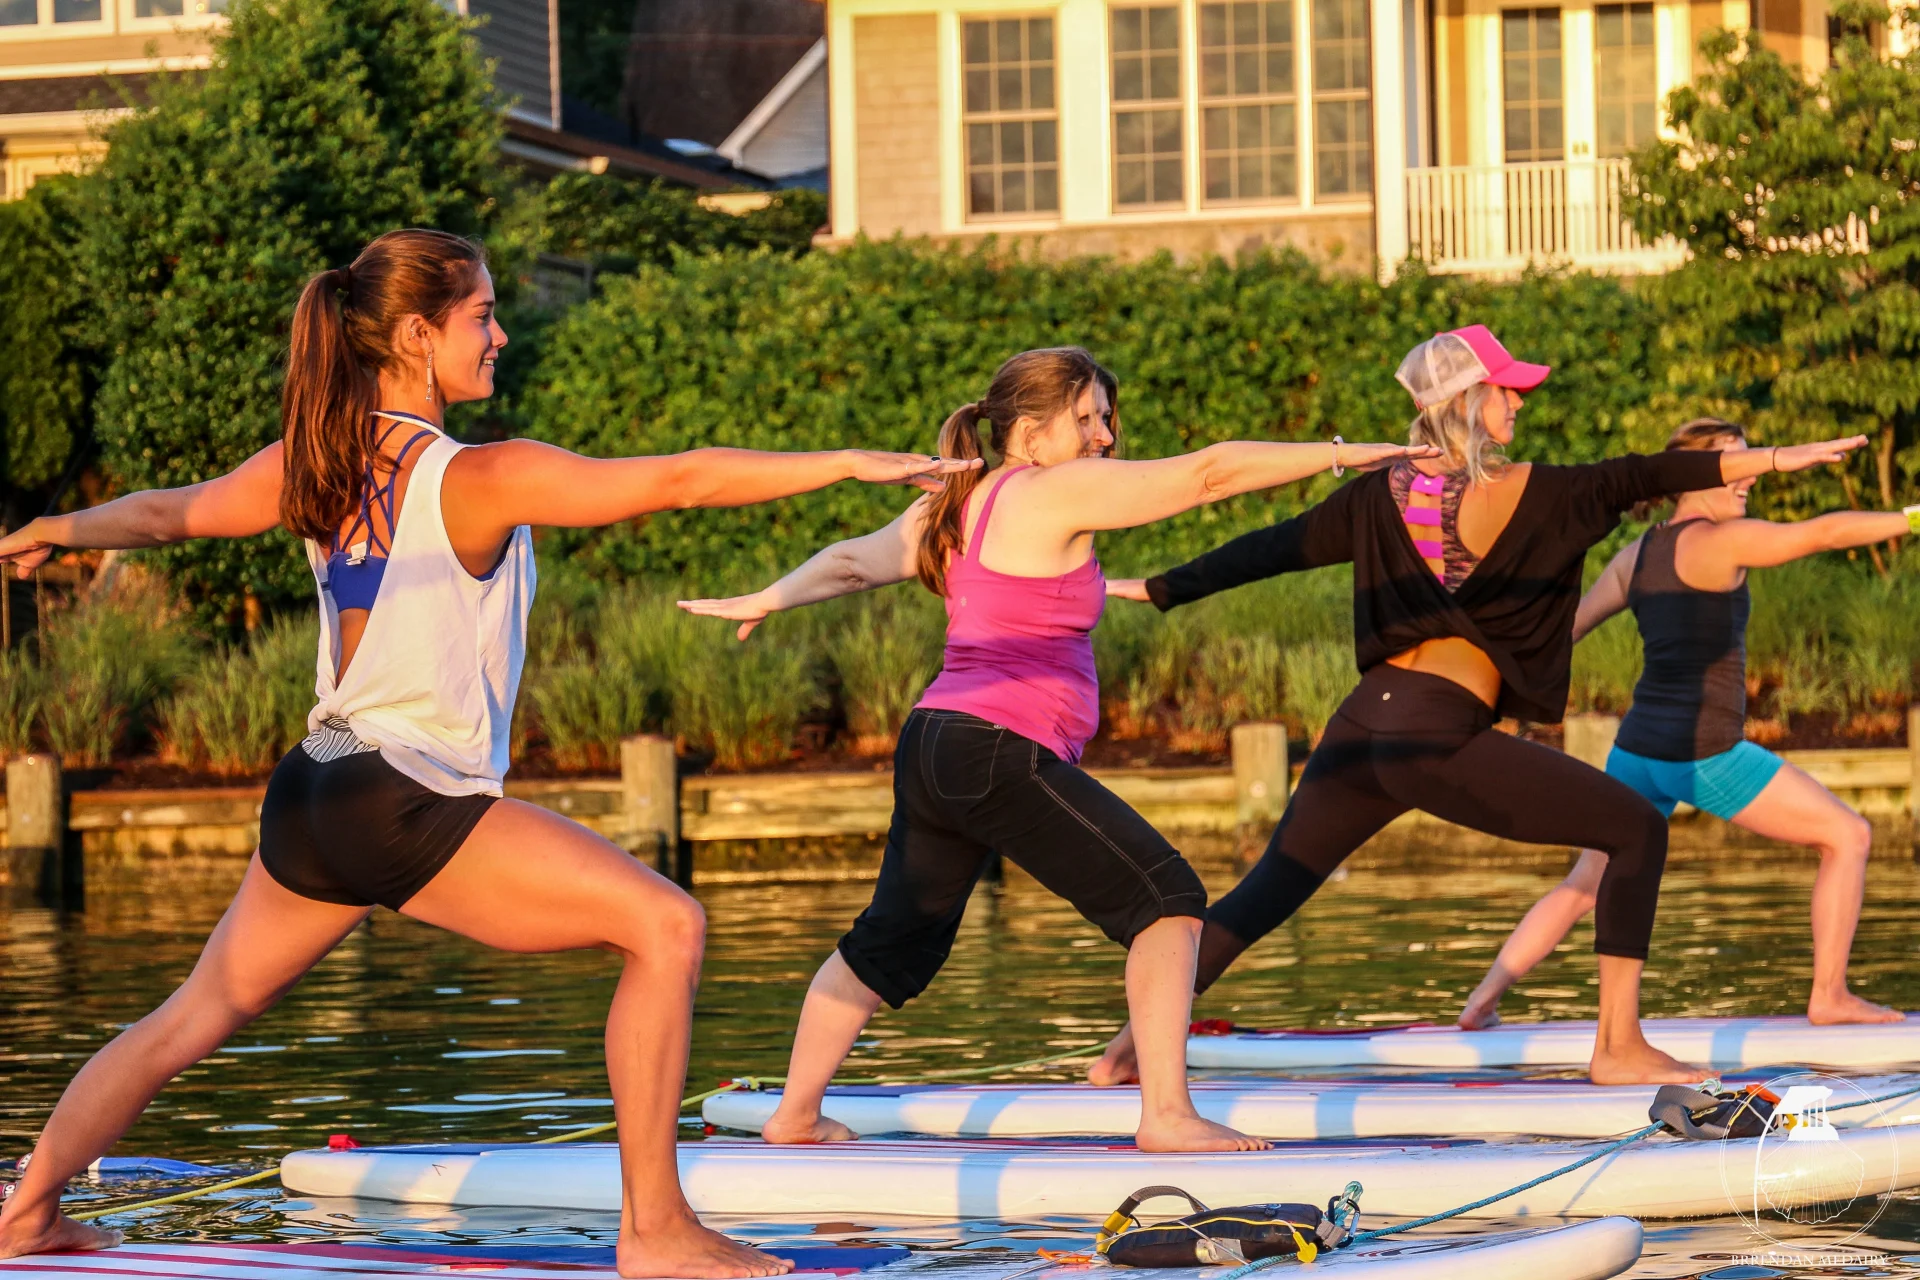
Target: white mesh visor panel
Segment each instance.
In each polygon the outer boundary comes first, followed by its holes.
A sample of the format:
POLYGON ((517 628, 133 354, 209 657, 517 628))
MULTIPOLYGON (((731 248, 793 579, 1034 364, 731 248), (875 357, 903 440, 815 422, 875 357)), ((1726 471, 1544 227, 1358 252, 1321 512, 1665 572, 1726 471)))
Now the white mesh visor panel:
POLYGON ((1487 378, 1488 370, 1465 340, 1454 334, 1439 334, 1416 347, 1405 358, 1396 372, 1396 378, 1411 394, 1418 408, 1425 409, 1448 401, 1487 378))

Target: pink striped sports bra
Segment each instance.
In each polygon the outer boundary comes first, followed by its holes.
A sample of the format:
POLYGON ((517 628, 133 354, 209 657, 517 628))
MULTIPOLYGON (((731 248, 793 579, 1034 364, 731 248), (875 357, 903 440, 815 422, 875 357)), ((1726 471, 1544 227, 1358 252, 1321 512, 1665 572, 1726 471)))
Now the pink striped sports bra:
POLYGON ((1449 592, 1458 589, 1479 562, 1479 557, 1467 549, 1458 532, 1458 511, 1468 480, 1464 474, 1427 476, 1409 461, 1401 460, 1394 465, 1389 476, 1391 491, 1408 529, 1414 547, 1430 571, 1449 592))

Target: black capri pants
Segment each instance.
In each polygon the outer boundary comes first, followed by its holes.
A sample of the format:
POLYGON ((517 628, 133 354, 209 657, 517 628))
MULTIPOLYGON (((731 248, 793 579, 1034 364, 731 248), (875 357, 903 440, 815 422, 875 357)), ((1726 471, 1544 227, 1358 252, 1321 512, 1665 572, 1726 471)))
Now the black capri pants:
POLYGON ((1384 663, 1369 670, 1332 719, 1259 863, 1213 908, 1201 950, 1199 988, 1204 989, 1243 951, 1293 915, 1348 855, 1400 814, 1416 809, 1484 833, 1528 843, 1596 848, 1610 855, 1596 904, 1596 953, 1644 960, 1647 956, 1667 850, 1668 824, 1652 804, 1626 785, 1559 751, 1496 731, 1494 712, 1465 688, 1440 676, 1403 670, 1384 663))
POLYGON ((1072 905, 1122 947, 1163 917, 1205 918, 1206 892, 1197 874, 1181 855, 1133 809, 1094 779, 1031 739, 967 713, 919 707, 906 720, 895 751, 894 808, 875 896, 837 946, 857 978, 896 1009, 927 988, 950 954, 969 896, 991 853, 998 852, 1072 905))

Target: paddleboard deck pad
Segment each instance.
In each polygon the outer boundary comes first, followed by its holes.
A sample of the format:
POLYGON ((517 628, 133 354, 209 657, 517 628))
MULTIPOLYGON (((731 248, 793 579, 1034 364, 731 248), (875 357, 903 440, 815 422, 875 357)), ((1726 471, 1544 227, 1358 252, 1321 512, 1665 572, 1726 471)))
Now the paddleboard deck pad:
MULTIPOLYGON (((1656 1086, 1594 1086, 1583 1081, 1197 1080, 1190 1083, 1195 1104, 1202 1116, 1257 1137, 1285 1140, 1379 1138, 1413 1136, 1606 1138, 1645 1126, 1656 1086)), ((822 1113, 862 1135, 909 1134, 948 1138, 1131 1135, 1140 1123, 1140 1090, 1068 1084, 846 1086, 828 1090, 822 1113)), ((781 1092, 740 1090, 706 1099, 703 1120, 716 1127, 758 1134, 780 1101, 781 1092)), ((1852 1080, 1866 1096, 1879 1097, 1920 1085, 1920 1076, 1880 1076, 1852 1080)), ((1877 1108, 1872 1123, 1920 1122, 1920 1095, 1877 1108)))
MULTIPOLYGON (((525 1250, 482 1246, 423 1249, 374 1244, 134 1244, 98 1253, 51 1255, 0 1262, 0 1275, 34 1276, 38 1280, 98 1280, 102 1276, 191 1278, 197 1280, 336 1280, 471 1274, 494 1280, 615 1280, 609 1248, 555 1246, 525 1250)), ((1364 1273, 1368 1280, 1607 1280, 1632 1266, 1642 1251, 1642 1228, 1630 1219, 1610 1218, 1568 1226, 1467 1236, 1389 1238, 1319 1257, 1314 1272, 1364 1273)), ((1028 1255, 996 1251, 974 1255, 885 1248, 775 1250, 810 1268, 826 1253, 884 1255, 883 1266, 857 1269, 890 1280, 937 1272, 941 1280, 1082 1280, 1086 1277, 1191 1280, 1222 1275, 1221 1268, 1138 1271, 1108 1266, 1049 1265, 1028 1255)), ((796 1269, 795 1276, 819 1279, 852 1274, 853 1268, 796 1269)))
MULTIPOLYGON (((1293 1030, 1225 1029, 1189 1036, 1188 1065, 1193 1068, 1243 1070, 1293 1070, 1369 1066, 1461 1068, 1584 1066, 1592 1056, 1595 1022, 1573 1020, 1503 1025, 1475 1032, 1452 1026, 1408 1025, 1379 1029, 1293 1030)), ((1865 1070, 1920 1064, 1920 1015, 1910 1015, 1905 1022, 1875 1025, 1816 1026, 1795 1017, 1646 1019, 1641 1022, 1648 1039, 1658 1049, 1703 1068, 1730 1069, 1796 1065, 1865 1070)))
MULTIPOLYGON (((1364 1184, 1364 1213, 1420 1217, 1505 1191, 1595 1152, 1597 1143, 1370 1140, 1281 1144, 1269 1151, 1201 1154, 1145 1154, 1129 1144, 1058 1140, 906 1140, 781 1147, 747 1139, 681 1143, 678 1172, 696 1212, 747 1215, 880 1215, 940 1219, 1021 1219, 1050 1215, 1101 1218, 1139 1187, 1178 1185, 1207 1204, 1324 1203, 1350 1180, 1364 1184)), ((469 1207, 499 1206, 614 1211, 620 1207, 620 1168, 613 1144, 451 1145, 298 1151, 282 1159, 282 1183, 290 1194, 469 1207)), ((1483 1217, 1537 1216, 1682 1218, 1729 1215, 1751 1207, 1759 1139, 1694 1143, 1654 1136, 1476 1212, 1483 1217)), ((1920 1185, 1920 1125, 1839 1130, 1841 1140, 1794 1154, 1814 1163, 1844 1149, 1868 1195, 1920 1185)))

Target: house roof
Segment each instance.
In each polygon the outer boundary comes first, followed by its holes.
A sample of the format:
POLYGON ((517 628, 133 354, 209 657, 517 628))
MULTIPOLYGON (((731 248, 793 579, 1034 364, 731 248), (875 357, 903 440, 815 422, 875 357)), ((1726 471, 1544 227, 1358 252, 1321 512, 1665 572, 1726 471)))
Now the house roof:
POLYGON ((744 152, 754 139, 799 92, 811 76, 824 67, 827 55, 826 38, 821 36, 771 90, 714 150, 736 165, 743 163, 744 152))
POLYGON ((122 95, 134 105, 145 105, 149 99, 149 77, 143 74, 0 79, 0 116, 42 114, 119 108, 127 104, 122 95))

